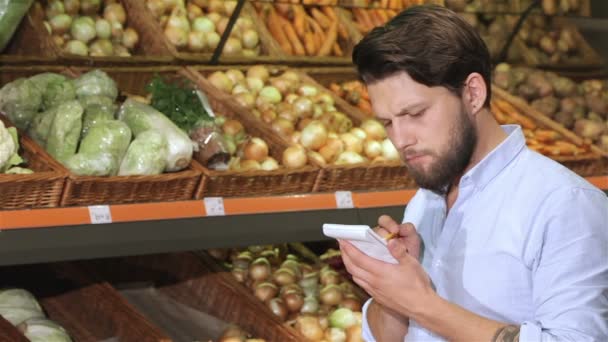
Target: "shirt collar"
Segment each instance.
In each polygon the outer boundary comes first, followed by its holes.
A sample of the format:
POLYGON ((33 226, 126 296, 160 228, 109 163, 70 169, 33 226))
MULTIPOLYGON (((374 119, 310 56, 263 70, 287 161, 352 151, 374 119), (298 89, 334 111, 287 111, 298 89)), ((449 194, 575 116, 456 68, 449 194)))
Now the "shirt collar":
POLYGON ((504 125, 500 127, 508 134, 507 138, 461 178, 461 184, 468 182, 472 182, 475 187, 482 189, 493 179, 522 151, 526 144, 524 135, 520 126, 516 125, 504 125))

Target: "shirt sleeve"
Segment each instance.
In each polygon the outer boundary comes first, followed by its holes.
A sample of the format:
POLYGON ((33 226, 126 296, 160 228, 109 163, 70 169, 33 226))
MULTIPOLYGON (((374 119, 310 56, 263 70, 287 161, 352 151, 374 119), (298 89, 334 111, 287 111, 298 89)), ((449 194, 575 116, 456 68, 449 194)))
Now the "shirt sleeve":
POLYGON ((522 322, 519 341, 608 341, 608 199, 604 193, 590 189, 575 188, 558 190, 549 196, 538 211, 533 225, 538 225, 537 234, 531 238, 539 248, 536 252, 536 259, 532 268, 533 300, 534 310, 532 319, 522 322))
POLYGON ((373 299, 371 298, 366 301, 362 308, 362 337, 364 341, 369 342, 375 342, 375 338, 371 332, 371 330, 367 321, 367 310, 373 299))

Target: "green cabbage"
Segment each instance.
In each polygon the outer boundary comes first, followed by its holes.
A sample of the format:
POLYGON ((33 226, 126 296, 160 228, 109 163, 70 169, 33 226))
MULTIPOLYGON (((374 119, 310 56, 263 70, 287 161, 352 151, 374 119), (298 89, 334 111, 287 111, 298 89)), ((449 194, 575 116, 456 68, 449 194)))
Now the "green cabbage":
POLYGON ((32 318, 22 323, 18 327, 31 342, 70 342, 72 341, 65 329, 56 323, 46 318, 32 318))
POLYGON ((87 108, 88 106, 96 104, 101 106, 110 108, 114 108, 114 111, 116 111, 116 107, 112 98, 106 96, 100 95, 92 95, 88 96, 82 96, 78 97, 78 99, 83 107, 83 108, 87 108))
POLYGON ((47 87, 43 93, 42 98, 42 105, 43 109, 47 110, 68 101, 75 99, 76 95, 75 88, 71 80, 60 81, 50 82, 47 87))
POLYGON ((99 123, 90 128, 87 135, 82 139, 78 153, 91 154, 99 152, 108 152, 117 160, 117 164, 119 164, 128 149, 132 136, 131 130, 124 122, 116 120, 112 120, 99 123))
POLYGON ((165 159, 166 159, 165 171, 171 172, 181 170, 187 167, 191 161, 193 150, 193 144, 187 134, 179 128, 163 114, 150 106, 128 98, 121 107, 118 113, 119 119, 124 121, 131 129, 136 137, 143 132, 150 130, 154 130, 162 134, 165 138, 168 144, 168 152, 165 159))
POLYGON ((14 325, 17 325, 26 320, 33 317, 44 317, 42 309, 33 295, 29 292, 23 289, 14 289, 8 289, 0 290, 0 315, 10 322, 14 325))
POLYGON ((116 84, 113 79, 109 77, 106 73, 98 69, 96 69, 82 75, 73 81, 76 88, 76 95, 80 98, 91 96, 106 96, 115 101, 118 95, 118 90, 116 84))
POLYGON ((47 87, 50 83, 57 83, 62 82, 68 80, 66 76, 56 73, 47 72, 45 73, 38 74, 28 78, 36 87, 40 92, 40 93, 44 93, 46 91, 47 87))
POLYGON ((97 124, 103 122, 114 120, 114 113, 116 109, 114 105, 106 106, 101 104, 93 103, 85 107, 84 111, 84 115, 82 131, 82 137, 86 136, 89 130, 92 126, 97 124))
POLYGON ((26 130, 29 126, 30 122, 41 106, 42 100, 42 92, 36 87, 32 81, 24 78, 20 78, 3 86, 0 90, 0 108, 19 129, 26 130))
POLYGON ((150 175, 161 174, 165 168, 165 156, 167 155, 168 147, 167 141, 163 135, 156 131, 151 130, 140 133, 130 145, 124 158, 122 161, 118 175, 150 175))
POLYGON ((62 104, 57 107, 57 112, 51 125, 46 145, 46 149, 54 158, 63 163, 65 163, 70 157, 76 153, 80 136, 82 125, 82 119, 83 109, 78 101, 74 100, 62 104))
POLYGON ((28 308, 14 307, 0 307, 0 316, 1 316, 12 324, 17 325, 29 319, 34 318, 41 318, 45 317, 43 312, 41 310, 37 310, 28 308))
POLYGON ((37 113, 34 117, 28 130, 28 134, 40 145, 45 148, 47 141, 51 126, 56 115, 58 106, 47 110, 43 112, 37 113))
POLYGON ((94 152, 92 153, 79 153, 74 155, 68 159, 65 165, 73 174, 84 176, 108 176, 113 174, 118 168, 118 161, 110 152, 94 152))
POLYGON ((19 167, 12 167, 5 172, 5 174, 32 174, 34 173, 31 169, 19 167))

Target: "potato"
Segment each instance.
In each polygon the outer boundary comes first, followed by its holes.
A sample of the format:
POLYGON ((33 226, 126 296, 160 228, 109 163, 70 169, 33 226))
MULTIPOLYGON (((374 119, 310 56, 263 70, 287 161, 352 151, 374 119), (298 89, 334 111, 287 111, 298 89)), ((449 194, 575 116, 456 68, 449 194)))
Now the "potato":
POLYGON ((590 111, 602 114, 603 116, 608 110, 608 103, 604 101, 604 100, 600 95, 590 94, 586 94, 585 97, 586 104, 590 111))
POLYGON ((554 54, 557 50, 557 48, 555 40, 549 36, 545 36, 543 37, 542 37, 539 43, 539 45, 542 51, 550 55, 554 54))
POLYGON ((574 131, 576 134, 584 138, 588 138, 592 140, 596 140, 598 138, 604 133, 605 129, 605 124, 586 119, 580 119, 575 122, 574 131))
POLYGON ((574 96, 577 92, 577 87, 575 82, 567 78, 563 77, 559 77, 552 82, 552 84, 554 89, 557 96, 562 97, 574 96))
POLYGON ((554 116, 558 109, 559 105, 559 100, 552 96, 547 96, 536 100, 531 103, 532 107, 544 113, 549 116, 554 116))
POLYGON ((608 151, 608 136, 606 133, 599 138, 599 147, 606 151, 608 151))
POLYGON ((573 114, 576 110, 578 106, 576 102, 576 101, 571 98, 565 97, 567 98, 563 98, 560 102, 560 111, 569 113, 573 114))
POLYGON ((528 101, 529 101, 533 100, 537 98, 539 93, 537 88, 528 84, 525 83, 520 85, 517 88, 517 94, 522 97, 528 101))
POLYGON ((565 111, 560 111, 552 118, 567 128, 571 128, 574 124, 575 120, 573 113, 563 112, 565 111))

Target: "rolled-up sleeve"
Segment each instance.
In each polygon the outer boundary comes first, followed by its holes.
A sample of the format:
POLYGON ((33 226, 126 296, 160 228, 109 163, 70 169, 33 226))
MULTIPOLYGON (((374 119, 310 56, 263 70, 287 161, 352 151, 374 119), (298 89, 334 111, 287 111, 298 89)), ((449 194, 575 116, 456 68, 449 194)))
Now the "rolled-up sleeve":
POLYGON ((532 318, 521 325, 520 341, 608 341, 608 199, 604 193, 591 189, 576 188, 559 190, 551 194, 542 205, 536 216, 538 228, 533 238, 541 248, 536 250, 536 259, 532 274, 534 314, 532 318))

